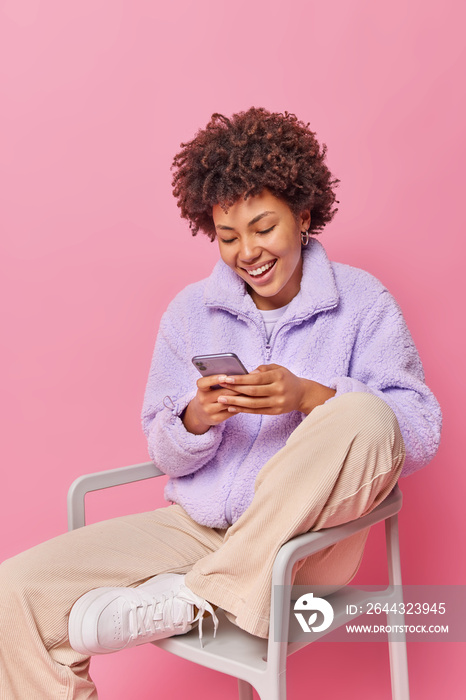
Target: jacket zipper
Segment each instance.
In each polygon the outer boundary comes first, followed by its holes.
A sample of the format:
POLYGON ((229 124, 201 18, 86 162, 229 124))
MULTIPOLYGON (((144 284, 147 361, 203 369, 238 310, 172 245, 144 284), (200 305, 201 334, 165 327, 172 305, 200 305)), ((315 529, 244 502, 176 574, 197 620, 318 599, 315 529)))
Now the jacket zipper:
MULTIPOLYGON (((232 523, 232 516, 231 501, 232 489, 230 488, 225 504, 225 519, 230 526, 232 523)), ((265 355, 266 363, 268 363, 271 355, 271 346, 268 341, 266 341, 265 348, 265 355)), ((242 314, 236 314, 237 316, 241 316, 249 321, 252 321, 259 331, 261 335, 264 333, 261 326, 247 316, 242 314)))
MULTIPOLYGON (((231 500, 231 487, 225 503, 225 519, 231 526, 232 522, 231 500)), ((270 360, 272 349, 271 344, 266 340, 265 349, 265 360, 267 364, 270 360)))
POLYGON ((226 521, 230 526, 232 523, 231 502, 231 488, 225 504, 225 517, 226 521))
MULTIPOLYGON (((228 496, 225 503, 225 518, 228 524, 232 525, 231 498, 231 487, 228 496)), ((266 339, 265 348, 265 358, 267 364, 270 360, 272 351, 272 346, 266 339)), ((235 312, 236 317, 242 317, 249 321, 253 321, 254 325, 258 328, 261 333, 263 332, 262 328, 257 324, 250 317, 245 314, 235 312)), ((226 307, 219 307, 231 313, 233 313, 232 310, 226 307)), ((287 322, 280 328, 282 328, 288 325, 294 325, 293 322, 287 322)))

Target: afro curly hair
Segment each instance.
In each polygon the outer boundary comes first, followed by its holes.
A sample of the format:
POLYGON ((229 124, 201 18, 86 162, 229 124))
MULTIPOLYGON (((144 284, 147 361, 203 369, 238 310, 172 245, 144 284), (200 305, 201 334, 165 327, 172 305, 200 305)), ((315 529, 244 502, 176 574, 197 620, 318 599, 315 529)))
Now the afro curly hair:
POLYGON ((272 113, 262 108, 254 108, 235 114, 229 119, 222 114, 214 113, 205 129, 199 130, 193 140, 181 144, 181 150, 174 158, 172 166, 174 173, 172 182, 173 192, 182 216, 188 220, 193 236, 201 229, 213 241, 216 235, 211 208, 218 203, 226 211, 241 197, 253 196, 266 189, 287 203, 295 216, 306 209, 311 210, 311 225, 308 233, 318 234, 335 214, 335 189, 339 181, 334 178, 325 164, 326 146, 321 147, 309 127, 290 113, 272 113))

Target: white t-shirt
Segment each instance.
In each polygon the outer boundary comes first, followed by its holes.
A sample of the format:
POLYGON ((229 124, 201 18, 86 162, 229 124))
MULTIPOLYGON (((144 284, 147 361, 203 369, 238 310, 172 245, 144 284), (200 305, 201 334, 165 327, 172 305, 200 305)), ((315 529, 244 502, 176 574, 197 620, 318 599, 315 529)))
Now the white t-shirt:
POLYGON ((266 331, 267 341, 269 341, 276 323, 286 310, 288 308, 289 304, 282 307, 276 309, 268 310, 259 310, 262 316, 265 326, 266 331))

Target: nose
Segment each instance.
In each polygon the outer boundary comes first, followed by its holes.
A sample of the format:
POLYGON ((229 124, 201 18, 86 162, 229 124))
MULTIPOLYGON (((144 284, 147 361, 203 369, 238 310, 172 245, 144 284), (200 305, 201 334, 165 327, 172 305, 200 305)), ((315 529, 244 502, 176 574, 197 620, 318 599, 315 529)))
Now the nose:
POLYGON ((242 262, 249 264, 259 257, 261 253, 260 247, 257 245, 257 241, 249 237, 246 237, 241 240, 240 244, 239 257, 242 262))

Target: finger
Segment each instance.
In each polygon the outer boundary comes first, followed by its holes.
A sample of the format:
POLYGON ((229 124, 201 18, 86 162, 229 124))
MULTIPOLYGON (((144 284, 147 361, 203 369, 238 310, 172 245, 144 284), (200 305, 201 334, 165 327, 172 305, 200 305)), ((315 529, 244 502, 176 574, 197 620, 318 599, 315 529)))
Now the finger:
MULTIPOLYGON (((235 387, 236 391, 231 395, 242 396, 260 397, 271 396, 276 393, 275 385, 271 383, 270 384, 248 385, 239 385, 235 387)), ((226 391, 230 390, 231 385, 222 384, 221 387, 222 387, 220 395, 226 394, 226 391), (228 389, 225 388, 228 386, 228 389)))
POLYGON ((235 396, 240 395, 241 391, 230 388, 221 387, 217 389, 210 389, 208 393, 204 395, 206 401, 212 402, 216 402, 220 395, 229 396, 235 396))
POLYGON ((238 394, 228 389, 222 389, 214 390, 208 389, 210 390, 199 392, 198 396, 198 400, 201 406, 205 409, 209 407, 218 407, 219 405, 217 401, 218 397, 222 394, 225 396, 234 396, 238 394))
POLYGON ((205 417, 210 424, 215 424, 224 420, 232 414, 228 410, 228 406, 224 406, 223 404, 210 404, 204 407, 203 413, 205 417))
POLYGON ((234 407, 258 409, 268 408, 272 406, 268 396, 262 397, 251 397, 242 395, 230 396, 222 395, 218 397, 218 403, 230 407, 234 407))
POLYGON ((226 381, 227 377, 224 373, 219 375, 210 375, 205 377, 201 377, 201 378, 197 380, 197 387, 202 391, 209 391, 212 386, 218 385, 226 381))
POLYGON ((221 386, 237 386, 243 388, 244 386, 263 385, 272 383, 274 380, 276 371, 274 368, 273 370, 261 371, 258 370, 248 374, 243 375, 227 376, 224 381, 219 382, 221 386))
POLYGON ((218 422, 220 422, 231 415, 231 413, 228 409, 228 407, 223 407, 220 409, 210 413, 210 417, 213 421, 218 422))
POLYGON ((231 406, 227 408, 227 412, 233 415, 240 413, 245 413, 259 415, 276 415, 281 412, 276 408, 248 408, 235 406, 231 406))

